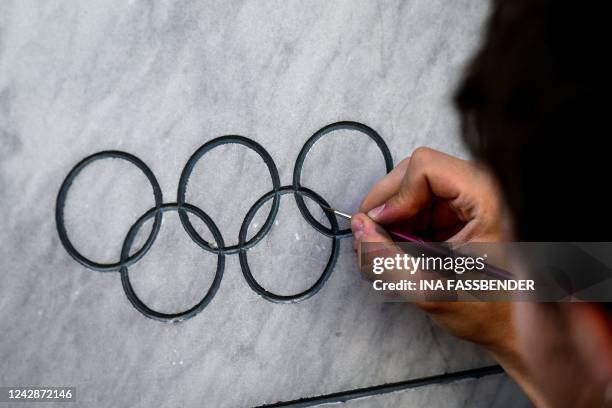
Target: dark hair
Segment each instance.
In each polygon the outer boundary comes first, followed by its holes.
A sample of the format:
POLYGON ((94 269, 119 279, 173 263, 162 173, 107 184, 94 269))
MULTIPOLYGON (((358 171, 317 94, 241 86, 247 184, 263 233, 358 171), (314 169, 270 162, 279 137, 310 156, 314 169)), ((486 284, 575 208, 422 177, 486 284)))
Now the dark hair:
POLYGON ((609 59, 603 20, 607 15, 602 6, 592 1, 574 2, 559 0, 493 0, 493 9, 482 47, 469 66, 455 98, 456 104, 461 114, 464 139, 475 157, 488 165, 499 180, 514 221, 515 231, 519 239, 527 241, 609 241, 610 230, 608 193, 612 183, 607 179, 612 161, 608 148, 609 134, 602 96, 609 96, 604 86, 608 72, 604 72, 604 61, 609 59))

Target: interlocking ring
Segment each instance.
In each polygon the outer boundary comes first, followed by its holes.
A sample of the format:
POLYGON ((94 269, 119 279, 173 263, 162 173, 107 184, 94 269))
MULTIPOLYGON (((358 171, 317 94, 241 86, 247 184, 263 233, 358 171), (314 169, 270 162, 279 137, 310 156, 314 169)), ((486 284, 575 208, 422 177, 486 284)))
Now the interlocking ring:
MULTIPOLYGON (((126 295, 134 307, 146 316, 162 321, 177 322, 187 319, 195 315, 205 308, 212 299, 216 293, 220 284, 224 270, 225 261, 223 252, 218 253, 217 269, 211 286, 203 298, 194 306, 186 311, 172 314, 163 313, 153 310, 143 303, 136 294, 130 282, 127 266, 123 266, 120 270, 123 288, 126 295)), ((167 211, 189 212, 196 216, 205 223, 211 232, 216 243, 219 248, 224 248, 222 235, 213 220, 199 208, 186 203, 180 205, 176 203, 163 204, 160 208, 152 208, 139 218, 129 231, 124 242, 121 253, 121 261, 127 260, 132 245, 142 224, 151 218, 167 211)), ((198 235, 197 238, 192 236, 191 239, 203 248, 209 244, 198 235)))
MULTIPOLYGON (((261 286, 256 280, 251 273, 247 258, 247 251, 240 251, 239 256, 242 272, 250 287, 257 293, 267 300, 275 302, 290 303, 298 302, 306 299, 312 296, 318 292, 330 276, 339 254, 339 238, 333 235, 332 250, 328 262, 323 272, 318 279, 311 287, 300 293, 293 295, 280 295, 270 292, 261 286)), ((276 198, 280 195, 292 193, 296 196, 306 195, 322 206, 329 207, 329 203, 313 191, 305 188, 295 191, 292 186, 282 186, 278 192, 271 191, 262 196, 249 210, 243 221, 239 234, 239 238, 241 243, 246 240, 249 225, 257 212, 266 202, 272 198, 276 198)), ((338 224, 335 216, 326 211, 325 213, 332 226, 332 231, 338 231, 338 224)))
MULTIPOLYGON (((271 210, 266 220, 260 229, 249 241, 224 248, 222 253, 229 254, 237 253, 241 249, 246 249, 250 248, 259 242, 267 233, 271 228, 278 212, 279 204, 279 196, 277 193, 280 187, 280 179, 278 170, 272 158, 266 150, 259 143, 241 136, 232 135, 228 136, 224 136, 211 140, 199 148, 190 158, 184 168, 180 177, 177 198, 178 205, 183 205, 185 202, 186 191, 189 178, 197 162, 209 151, 219 146, 226 144, 241 144, 253 150, 261 157, 268 168, 272 181, 274 195, 271 210)), ((187 214, 179 208, 179 215, 182 223, 185 229, 192 239, 198 239, 205 242, 199 235, 191 223, 187 214)), ((207 243, 202 247, 206 250, 215 253, 219 253, 221 249, 212 247, 207 243)))
POLYGON ((207 306, 218 291, 225 267, 225 255, 238 254, 243 275, 252 290, 265 299, 274 302, 290 303, 302 301, 316 294, 330 277, 339 255, 339 240, 350 235, 350 229, 340 229, 335 216, 325 211, 331 227, 325 226, 313 217, 305 204, 304 195, 324 207, 331 207, 320 195, 301 185, 300 179, 303 165, 309 151, 319 139, 333 131, 341 129, 357 130, 369 136, 381 150, 388 173, 393 167, 391 154, 383 139, 371 128, 361 123, 344 121, 327 125, 311 136, 301 150, 296 161, 291 185, 281 186, 277 167, 269 153, 258 143, 242 136, 232 135, 219 137, 204 144, 190 157, 181 174, 176 203, 163 203, 161 188, 152 172, 146 164, 131 154, 119 151, 104 151, 88 156, 72 168, 61 185, 56 202, 56 221, 59 238, 68 253, 79 263, 92 270, 104 272, 119 271, 124 291, 131 304, 146 317, 165 322, 180 322, 195 316, 207 306), (65 227, 64 208, 70 186, 81 171, 92 162, 107 158, 119 158, 136 165, 151 183, 156 205, 143 214, 130 228, 123 243, 119 261, 115 263, 100 263, 89 259, 76 250, 69 238, 65 227), (163 213, 168 211, 177 211, 184 229, 192 240, 204 250, 217 255, 217 267, 211 287, 199 302, 187 310, 176 313, 164 313, 151 309, 136 294, 131 284, 128 269, 148 252, 156 238, 160 229, 163 213), (240 144, 255 151, 262 159, 269 170, 272 182, 272 189, 257 200, 247 213, 241 226, 237 244, 225 246, 223 236, 214 222, 203 210, 186 201, 186 191, 190 176, 196 164, 209 150, 224 144, 240 144), (331 254, 323 271, 312 287, 293 295, 279 295, 265 289, 256 280, 251 272, 247 257, 247 251, 262 240, 271 229, 278 212, 281 195, 293 194, 301 214, 313 228, 332 239, 331 254), (251 238, 247 239, 249 226, 259 209, 271 199, 271 209, 263 225, 251 238), (154 217, 152 229, 143 246, 130 256, 130 250, 142 225, 154 217), (215 242, 214 247, 197 233, 189 218, 189 214, 195 216, 207 225, 215 242))
POLYGON ((134 263, 144 256, 151 246, 156 238, 160 228, 162 218, 161 213, 156 214, 153 226, 151 230, 150 234, 142 248, 131 256, 122 261, 115 263, 99 263, 89 259, 76 250, 69 238, 65 227, 64 212, 65 203, 68 192, 74 180, 83 169, 90 164, 98 160, 109 158, 117 158, 125 160, 135 165, 145 174, 152 186, 155 202, 155 208, 158 209, 162 206, 163 198, 161 189, 157 180, 148 166, 137 157, 128 153, 120 151, 103 151, 91 155, 80 161, 69 173, 61 185, 56 202, 56 224, 60 240, 67 251, 75 260, 84 266, 95 271, 106 272, 115 271, 119 270, 122 266, 128 266, 134 263))
MULTIPOLYGON (((363 133, 370 137, 377 145, 381 151, 384 158, 387 174, 393 169, 393 162, 391 154, 386 144, 382 138, 378 133, 368 126, 357 122, 347 121, 343 121, 328 125, 322 128, 309 138, 301 150, 296 161, 293 173, 293 189, 297 191, 301 188, 301 174, 305 159, 310 151, 317 141, 327 134, 337 130, 347 129, 348 130, 355 130, 363 133)), ((347 228, 334 232, 314 218, 308 209, 301 195, 295 195, 297 205, 302 215, 308 223, 321 233, 327 236, 347 237, 351 235, 351 229, 347 228)))

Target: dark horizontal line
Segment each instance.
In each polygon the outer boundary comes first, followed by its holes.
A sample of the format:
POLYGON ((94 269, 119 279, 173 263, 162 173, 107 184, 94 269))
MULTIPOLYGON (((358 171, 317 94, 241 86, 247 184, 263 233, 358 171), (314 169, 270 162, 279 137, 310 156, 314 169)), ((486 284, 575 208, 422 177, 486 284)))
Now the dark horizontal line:
POLYGON ((503 373, 505 371, 498 365, 494 365, 450 373, 439 374, 432 376, 373 386, 344 391, 323 395, 299 399, 291 401, 279 402, 259 406, 258 408, 287 407, 308 407, 321 404, 345 402, 351 400, 366 397, 386 394, 408 389, 437 384, 444 384, 467 379, 479 378, 485 376, 503 373))

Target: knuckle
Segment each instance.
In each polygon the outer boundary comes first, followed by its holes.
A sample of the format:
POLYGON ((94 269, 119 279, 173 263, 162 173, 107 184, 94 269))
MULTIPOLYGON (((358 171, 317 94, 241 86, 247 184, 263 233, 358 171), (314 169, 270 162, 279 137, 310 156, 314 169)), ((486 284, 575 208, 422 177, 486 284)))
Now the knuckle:
POLYGON ((408 167, 413 171, 417 170, 421 170, 431 164, 435 157, 439 152, 427 147, 422 146, 415 149, 411 157, 408 167))
POLYGON ((412 161, 414 162, 418 162, 422 160, 425 160, 431 157, 432 153, 434 153, 434 150, 428 147, 424 146, 420 146, 415 149, 412 155, 412 161))

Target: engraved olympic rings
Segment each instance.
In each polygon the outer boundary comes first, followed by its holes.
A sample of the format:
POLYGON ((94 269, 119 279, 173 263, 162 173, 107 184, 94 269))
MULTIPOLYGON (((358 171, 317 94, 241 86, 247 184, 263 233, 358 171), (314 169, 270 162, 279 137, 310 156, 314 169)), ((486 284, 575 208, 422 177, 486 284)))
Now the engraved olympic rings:
POLYGON ((338 259, 340 239, 350 235, 350 229, 340 229, 336 217, 325 211, 330 227, 325 226, 312 216, 304 200, 304 195, 320 206, 330 207, 329 203, 317 193, 301 185, 302 168, 309 152, 317 141, 327 134, 340 129, 356 130, 367 135, 375 142, 382 153, 387 173, 393 168, 391 153, 381 136, 371 128, 358 122, 344 121, 325 126, 310 137, 301 150, 296 161, 291 185, 281 186, 279 173, 272 157, 260 144, 242 136, 233 135, 218 137, 204 144, 190 157, 180 176, 176 203, 164 203, 161 189, 156 178, 148 166, 134 155, 120 151, 104 151, 93 154, 83 159, 72 168, 62 183, 57 197, 55 214, 57 230, 61 243, 72 258, 89 269, 102 272, 119 271, 125 294, 133 306, 146 317, 165 322, 178 322, 191 318, 203 310, 216 294, 223 276, 226 255, 238 254, 243 275, 251 289, 264 298, 272 302, 289 303, 302 301, 316 294, 329 278, 338 259), (152 187, 155 204, 132 225, 124 240, 119 261, 112 263, 99 263, 84 256, 72 244, 65 226, 64 209, 69 190, 74 180, 84 168, 95 161, 109 158, 123 159, 133 164, 144 173, 152 187), (195 305, 186 310, 176 313, 164 313, 151 309, 136 295, 129 278, 128 268, 142 258, 151 248, 160 230, 163 212, 176 211, 187 234, 203 250, 217 255, 217 267, 212 284, 202 299, 195 305), (272 182, 272 189, 257 200, 248 211, 242 223, 236 244, 226 246, 223 236, 214 222, 202 209, 186 202, 186 192, 190 176, 197 162, 209 151, 224 144, 240 144, 256 152, 267 166, 272 182), (293 295, 281 295, 268 291, 259 284, 251 272, 247 258, 247 251, 262 240, 271 229, 279 209, 281 195, 293 194, 301 214, 311 226, 332 240, 331 254, 323 271, 317 280, 310 288, 293 295), (273 200, 270 211, 263 225, 251 238, 247 239, 250 224, 257 213, 269 200, 273 200), (154 223, 143 246, 131 255, 130 251, 141 226, 152 218, 154 223), (191 223, 188 214, 196 217, 208 227, 214 239, 214 246, 200 236, 191 223))

